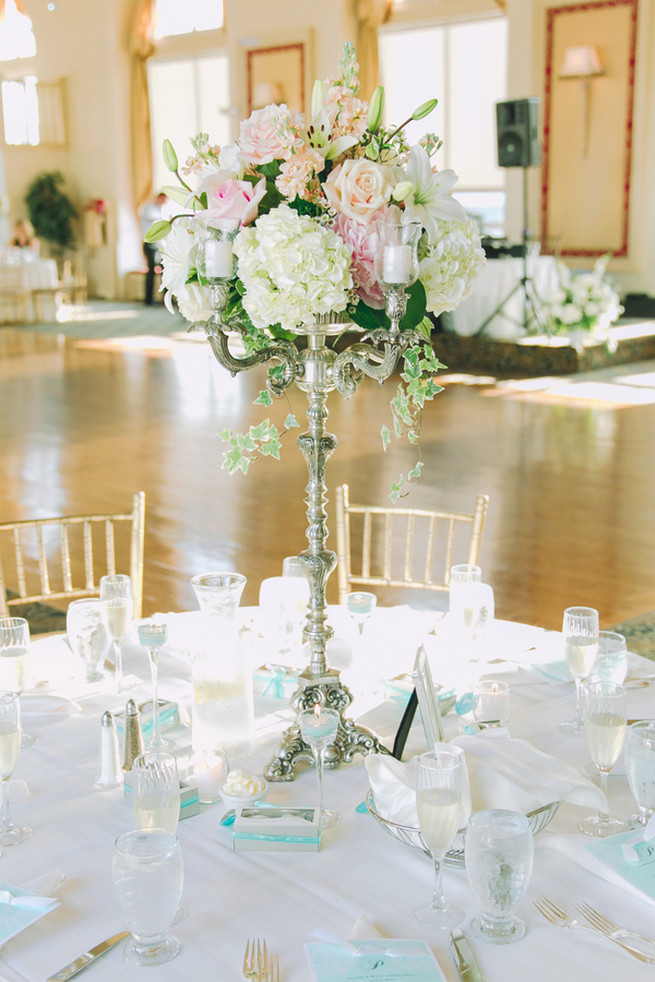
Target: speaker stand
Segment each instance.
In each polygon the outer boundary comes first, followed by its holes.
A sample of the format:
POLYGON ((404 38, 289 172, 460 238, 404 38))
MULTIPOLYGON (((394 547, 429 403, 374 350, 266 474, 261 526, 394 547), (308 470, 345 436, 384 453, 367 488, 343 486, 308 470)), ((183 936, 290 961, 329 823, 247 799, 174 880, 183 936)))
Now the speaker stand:
POLYGON ((483 335, 488 325, 500 314, 507 320, 523 328, 526 333, 530 333, 534 325, 544 333, 548 333, 548 319, 546 305, 540 297, 533 279, 529 274, 528 257, 530 236, 528 206, 528 168, 523 166, 523 217, 522 240, 522 274, 520 279, 510 291, 480 325, 472 336, 479 337, 483 335), (508 303, 521 290, 523 297, 523 316, 520 320, 506 312, 505 308, 508 303))

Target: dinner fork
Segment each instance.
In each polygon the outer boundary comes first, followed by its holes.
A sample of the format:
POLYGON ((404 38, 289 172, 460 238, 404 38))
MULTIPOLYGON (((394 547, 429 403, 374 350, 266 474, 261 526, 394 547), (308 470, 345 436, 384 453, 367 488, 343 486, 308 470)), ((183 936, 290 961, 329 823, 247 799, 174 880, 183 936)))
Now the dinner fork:
POLYGON ((650 957, 626 944, 613 935, 569 917, 562 909, 546 898, 543 897, 533 901, 536 908, 549 922, 558 927, 566 929, 577 928, 591 931, 604 937, 613 942, 641 962, 648 964, 655 964, 655 958, 650 957))
POLYGON ((243 978, 255 982, 261 982, 264 953, 267 953, 266 942, 261 943, 259 939, 255 940, 248 939, 245 951, 242 972, 243 978))
POLYGON ((655 940, 644 937, 637 933, 621 927, 611 921, 590 905, 583 902, 576 905, 577 911, 583 915, 591 924, 604 933, 618 938, 631 937, 641 941, 646 944, 655 945, 655 940))

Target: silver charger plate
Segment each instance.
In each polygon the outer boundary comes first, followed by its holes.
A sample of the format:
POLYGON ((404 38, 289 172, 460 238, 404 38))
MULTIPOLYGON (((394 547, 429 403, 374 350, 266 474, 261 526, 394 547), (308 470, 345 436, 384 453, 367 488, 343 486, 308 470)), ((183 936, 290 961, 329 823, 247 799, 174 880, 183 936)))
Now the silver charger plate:
MULTIPOLYGON (((424 842, 419 828, 408 826, 393 822, 382 816, 376 808, 373 791, 369 790, 366 800, 368 811, 384 831, 393 838, 430 856, 430 853, 424 842)), ((534 836, 548 826, 562 802, 556 801, 526 813, 534 836)), ((457 834, 453 847, 444 856, 444 865, 455 868, 465 868, 464 847, 465 829, 461 829, 457 834)))

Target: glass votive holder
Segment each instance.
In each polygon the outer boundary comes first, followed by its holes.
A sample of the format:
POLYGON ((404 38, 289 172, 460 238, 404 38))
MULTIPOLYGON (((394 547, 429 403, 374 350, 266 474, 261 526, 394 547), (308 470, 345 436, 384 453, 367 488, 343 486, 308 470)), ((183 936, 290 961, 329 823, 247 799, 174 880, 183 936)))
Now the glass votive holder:
POLYGON ((473 699, 473 715, 480 728, 497 727, 505 726, 509 721, 511 713, 511 698, 508 684, 502 681, 489 679, 480 681, 474 686, 473 699))
POLYGON ((210 804, 220 800, 221 796, 220 788, 226 781, 229 771, 229 762, 225 751, 219 748, 203 749, 195 753, 191 759, 191 765, 193 781, 197 787, 199 802, 203 804, 210 804))

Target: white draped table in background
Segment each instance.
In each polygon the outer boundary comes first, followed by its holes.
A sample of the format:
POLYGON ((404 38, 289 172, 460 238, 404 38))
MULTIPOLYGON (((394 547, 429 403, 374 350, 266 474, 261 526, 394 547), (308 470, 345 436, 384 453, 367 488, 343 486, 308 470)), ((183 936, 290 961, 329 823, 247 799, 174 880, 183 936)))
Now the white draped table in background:
MULTIPOLYGON (((524 309, 524 294, 521 282, 524 270, 522 258, 488 259, 475 284, 471 295, 454 311, 444 316, 448 330, 462 336, 471 336, 476 334, 485 322, 502 303, 502 308, 485 327, 482 336, 503 339, 513 339, 525 336, 523 325, 524 309)), ((528 260, 527 273, 537 297, 541 302, 548 302, 558 286, 557 264, 553 256, 530 256, 528 260)))
MULTIPOLYGON (((169 964, 147 970, 148 979, 224 982, 239 978, 246 938, 262 935, 280 956, 282 982, 308 982, 310 976, 302 946, 320 931, 344 940, 362 914, 382 932, 396 938, 427 938, 449 982, 458 979, 445 933, 420 927, 411 914, 414 906, 431 895, 432 869, 429 859, 386 835, 369 815, 357 809, 368 792, 366 771, 361 759, 325 774, 326 803, 341 813, 340 823, 325 831, 320 853, 233 853, 230 829, 219 825, 225 807, 218 803, 179 823, 185 873, 183 900, 189 916, 172 930, 182 943, 181 955, 169 964)), ((37 745, 22 750, 14 780, 28 783, 30 797, 14 796, 12 818, 34 828, 32 839, 2 851, 0 881, 19 886, 58 869, 67 877, 56 892, 61 905, 5 945, 0 956, 1 982, 41 982, 88 948, 124 928, 112 891, 111 864, 113 839, 132 825, 132 811, 121 790, 96 791, 101 712, 117 705, 115 699, 69 678, 76 665, 62 637, 33 641, 31 674, 42 683, 24 695, 25 727, 41 736, 37 745)), ((378 609, 351 666, 347 643, 334 643, 332 651, 357 695, 353 713, 366 709, 365 718, 390 746, 403 707, 380 699, 384 679, 412 669, 417 643, 425 639, 435 679, 463 694, 480 675, 501 676, 510 683, 512 698, 511 734, 585 768, 590 764, 584 740, 562 737, 557 724, 574 713, 574 684, 553 682, 528 666, 561 658, 560 635, 506 622, 494 622, 486 639, 465 648, 436 625, 439 615, 399 608, 378 609)), ((572 980, 580 978, 646 980, 655 972, 592 932, 562 931, 546 923, 530 901, 543 893, 573 912, 573 903, 585 898, 619 923, 646 934, 655 935, 655 905, 645 897, 583 867, 585 837, 573 834, 582 810, 564 804, 547 830, 537 837, 533 879, 519 910, 529 926, 524 940, 502 948, 473 942, 487 982, 572 980)), ((162 651, 160 663, 161 695, 190 705, 190 662, 184 651, 185 620, 197 614, 170 615, 172 645, 162 651)), ((262 771, 291 717, 286 702, 257 696, 257 746, 252 759, 235 762, 251 771, 262 771)), ((315 804, 316 774, 304 766, 293 782, 270 785, 268 801, 283 804, 315 804)), ((118 946, 85 970, 86 980, 134 981, 141 972, 124 963, 118 946)), ((445 870, 446 895, 466 910, 465 931, 476 910, 464 870, 445 870)), ((125 667, 143 679, 133 696, 142 702, 150 695, 146 654, 131 637, 125 644, 125 667)), ((634 810, 621 761, 609 781, 611 809, 625 818, 634 810)), ((275 659, 258 632, 257 610, 246 611, 252 666, 275 659)), ((651 688, 629 688, 629 717, 649 715, 653 703, 651 688)), ((329 609, 338 637, 349 638, 350 627, 342 609, 329 609)), ((630 675, 648 674, 651 663, 631 655, 630 675)), ((182 767, 189 749, 190 732, 177 731, 182 767)), ((419 724, 411 733, 410 754, 425 748, 419 724)), ((451 733, 458 719, 446 717, 451 733)))

